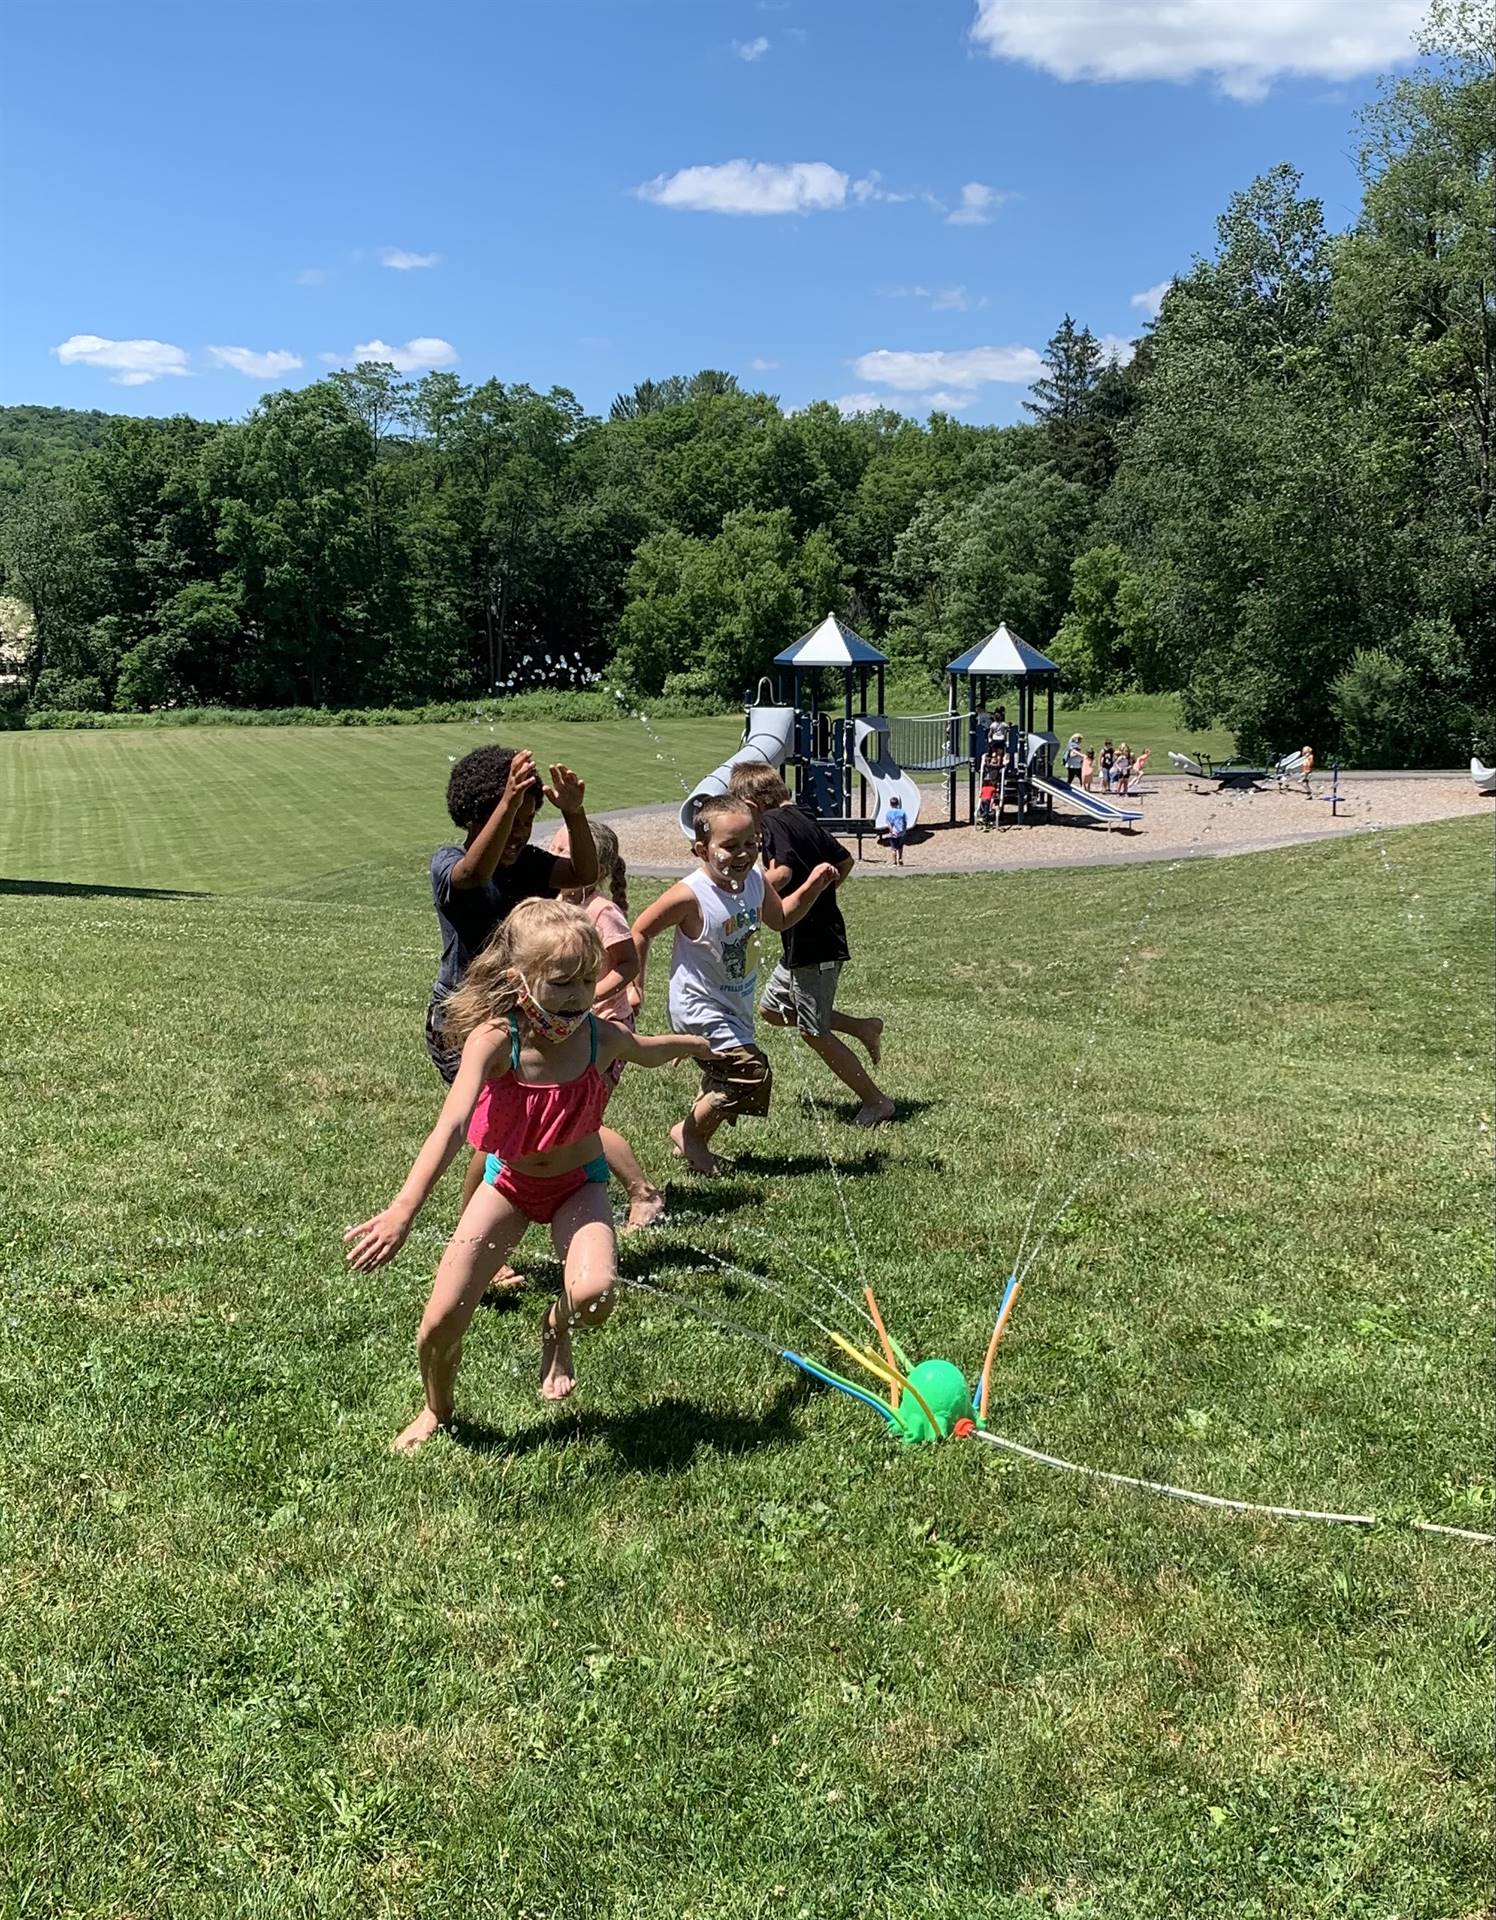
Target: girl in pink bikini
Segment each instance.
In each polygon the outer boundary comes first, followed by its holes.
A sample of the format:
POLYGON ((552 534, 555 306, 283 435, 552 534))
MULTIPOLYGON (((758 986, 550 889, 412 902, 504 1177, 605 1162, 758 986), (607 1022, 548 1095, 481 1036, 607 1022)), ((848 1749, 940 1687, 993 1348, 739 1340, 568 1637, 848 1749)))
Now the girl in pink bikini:
POLYGON ((549 1225, 564 1272, 563 1297, 549 1308, 542 1323, 541 1393, 560 1400, 575 1389, 570 1335, 578 1325, 600 1326, 612 1312, 616 1282, 616 1245, 599 1124, 611 1090, 608 1075, 617 1061, 652 1067, 709 1055, 709 1042, 698 1036, 645 1037, 596 1018, 591 1009, 604 963, 603 947, 586 913, 565 903, 533 899, 517 906, 442 1005, 443 1040, 461 1051, 461 1062, 438 1119, 395 1200, 379 1214, 346 1232, 350 1264, 371 1272, 393 1259, 438 1180, 457 1153, 486 1088, 487 1120, 476 1144, 488 1155, 485 1179, 469 1202, 440 1263, 419 1331, 418 1353, 427 1404, 391 1445, 409 1454, 453 1420, 455 1381, 465 1333, 484 1292, 531 1222, 549 1225))

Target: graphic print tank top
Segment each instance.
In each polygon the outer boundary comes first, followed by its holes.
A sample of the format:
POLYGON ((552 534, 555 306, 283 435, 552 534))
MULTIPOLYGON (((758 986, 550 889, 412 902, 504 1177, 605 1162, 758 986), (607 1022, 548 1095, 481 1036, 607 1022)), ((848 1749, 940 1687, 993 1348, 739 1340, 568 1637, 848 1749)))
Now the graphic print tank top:
POLYGON ((742 893, 731 893, 700 868, 683 882, 695 895, 704 921, 700 938, 692 939, 680 927, 675 930, 669 993, 669 1014, 674 1032, 705 1036, 716 1049, 753 1044, 754 1000, 760 957, 759 931, 764 893, 763 873, 755 866, 746 876, 742 893))

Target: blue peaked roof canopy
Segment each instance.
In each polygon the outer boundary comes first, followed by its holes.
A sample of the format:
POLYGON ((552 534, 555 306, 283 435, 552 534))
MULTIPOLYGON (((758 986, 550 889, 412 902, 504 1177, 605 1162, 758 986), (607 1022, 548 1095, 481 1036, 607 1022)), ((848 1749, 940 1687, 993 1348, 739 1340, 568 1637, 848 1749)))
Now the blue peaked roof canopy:
POLYGON ((1005 622, 1001 623, 993 632, 947 665, 946 673, 979 677, 1002 677, 1022 678, 1059 673, 1058 665, 1010 631, 1005 622))
POLYGON ((884 665, 888 657, 865 641, 835 615, 829 614, 818 626, 775 657, 774 664, 806 668, 826 666, 884 665))

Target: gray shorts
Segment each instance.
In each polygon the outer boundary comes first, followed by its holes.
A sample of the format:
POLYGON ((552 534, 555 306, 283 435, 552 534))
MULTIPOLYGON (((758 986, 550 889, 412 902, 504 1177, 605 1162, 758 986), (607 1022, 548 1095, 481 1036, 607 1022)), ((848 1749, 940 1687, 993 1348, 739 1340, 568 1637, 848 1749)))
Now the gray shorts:
POLYGON ((789 969, 781 963, 775 965, 761 1003, 761 1013, 776 1015, 809 1037, 822 1037, 831 1033, 831 1020, 842 963, 833 961, 812 966, 789 969))

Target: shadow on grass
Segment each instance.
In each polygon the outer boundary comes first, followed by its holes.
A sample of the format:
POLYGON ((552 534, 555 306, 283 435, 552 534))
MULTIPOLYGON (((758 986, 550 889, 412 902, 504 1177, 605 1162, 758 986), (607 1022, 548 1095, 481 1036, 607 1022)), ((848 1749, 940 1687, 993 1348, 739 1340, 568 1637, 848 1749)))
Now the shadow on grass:
POLYGON ((658 1228, 642 1236, 620 1236, 620 1251, 632 1244, 651 1245, 668 1238, 673 1228, 699 1222, 707 1218, 737 1212, 745 1208, 761 1205, 764 1197, 762 1188, 749 1182, 724 1180, 719 1177, 706 1184, 685 1184, 674 1179, 666 1185, 667 1211, 658 1228))
MULTIPOLYGON (((732 1163, 733 1171, 754 1174, 793 1176, 805 1176, 826 1173, 828 1165, 826 1154, 804 1153, 765 1154, 750 1152, 734 1156, 732 1163)), ((835 1171, 840 1177, 857 1178, 874 1177, 882 1172, 886 1156, 879 1149, 873 1148, 852 1159, 836 1159, 835 1171)))
POLYGON ((757 1417, 674 1397, 619 1413, 578 1412, 572 1419, 561 1418, 507 1433, 480 1423, 459 1420, 452 1433, 453 1442, 471 1452, 516 1457, 542 1451, 598 1442, 607 1447, 621 1471, 665 1475, 687 1471, 700 1453, 737 1456, 795 1443, 794 1412, 807 1396, 807 1389, 792 1381, 779 1388, 767 1412, 757 1417))
POLYGON ((205 891, 18 879, 0 876, 0 897, 11 895, 53 896, 71 898, 113 897, 155 899, 199 899, 213 897, 205 891))
MULTIPOLYGON (((856 1100, 823 1099, 804 1091, 801 1095, 802 1106, 812 1106, 832 1114, 843 1124, 851 1126, 861 1107, 856 1100)), ((948 1103, 894 1096, 894 1121, 880 1124, 895 1124, 913 1119, 948 1103)), ((869 1134, 875 1134, 876 1129, 868 1129, 869 1134)))

